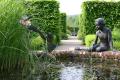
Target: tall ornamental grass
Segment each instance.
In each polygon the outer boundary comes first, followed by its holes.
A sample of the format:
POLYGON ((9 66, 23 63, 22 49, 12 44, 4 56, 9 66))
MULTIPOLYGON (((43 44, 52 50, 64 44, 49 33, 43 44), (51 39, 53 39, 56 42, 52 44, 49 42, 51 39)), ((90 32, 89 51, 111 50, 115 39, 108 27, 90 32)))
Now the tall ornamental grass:
POLYGON ((0 0, 0 75, 2 71, 3 72, 8 73, 9 71, 9 74, 12 72, 17 70, 18 71, 22 72, 26 70, 26 69, 30 69, 31 59, 31 58, 28 52, 29 50, 29 41, 28 34, 23 27, 19 24, 19 20, 22 15, 24 15, 25 11, 23 4, 23 1, 21 0, 0 0))

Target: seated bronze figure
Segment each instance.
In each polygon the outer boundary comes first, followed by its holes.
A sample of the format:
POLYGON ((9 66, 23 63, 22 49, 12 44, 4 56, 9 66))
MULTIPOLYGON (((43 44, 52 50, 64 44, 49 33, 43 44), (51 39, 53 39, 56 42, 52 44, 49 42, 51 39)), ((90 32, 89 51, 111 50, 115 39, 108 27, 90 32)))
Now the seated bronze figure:
POLYGON ((94 43, 93 46, 87 49, 84 49, 76 48, 76 50, 86 50, 90 52, 91 51, 98 51, 96 52, 106 51, 111 49, 112 51, 112 37, 111 30, 110 29, 106 27, 105 22, 103 18, 99 18, 95 20, 96 30, 97 28, 96 34, 96 38, 94 43), (98 41, 99 38, 99 43, 98 41))

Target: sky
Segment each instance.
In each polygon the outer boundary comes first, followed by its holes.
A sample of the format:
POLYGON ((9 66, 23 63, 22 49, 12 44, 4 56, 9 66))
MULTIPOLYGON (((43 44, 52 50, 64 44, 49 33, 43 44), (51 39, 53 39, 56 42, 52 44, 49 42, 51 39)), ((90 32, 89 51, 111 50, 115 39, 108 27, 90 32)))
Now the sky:
POLYGON ((81 12, 81 5, 83 0, 59 0, 60 4, 60 11, 62 12, 64 12, 68 15, 74 15, 82 13, 81 12))
MULTIPOLYGON (((90 0, 58 0, 60 3, 60 10, 61 12, 65 12, 67 15, 71 15, 80 14, 81 12, 81 5, 83 1, 92 1, 90 0)), ((120 0, 98 0, 101 1, 120 1, 120 0)))

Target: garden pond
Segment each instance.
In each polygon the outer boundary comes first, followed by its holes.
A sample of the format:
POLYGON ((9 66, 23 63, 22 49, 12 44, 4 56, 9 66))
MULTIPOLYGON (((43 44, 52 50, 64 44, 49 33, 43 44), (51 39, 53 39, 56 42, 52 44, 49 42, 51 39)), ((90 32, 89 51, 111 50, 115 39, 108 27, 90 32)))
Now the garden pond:
POLYGON ((94 58, 83 58, 85 59, 80 59, 82 60, 78 62, 74 61, 66 61, 68 60, 64 61, 64 60, 51 62, 47 61, 43 62, 39 62, 39 64, 35 65, 36 67, 36 69, 32 71, 34 73, 29 74, 29 73, 28 71, 28 76, 25 76, 21 78, 19 75, 16 76, 17 71, 14 76, 12 73, 9 78, 9 76, 5 77, 7 76, 5 76, 0 79, 5 80, 120 80, 120 65, 119 60, 115 60, 109 59, 100 61, 100 59, 94 58))
POLYGON ((70 61, 63 62, 59 61, 61 62, 56 63, 56 66, 55 64, 51 64, 51 68, 50 66, 48 70, 48 67, 45 74, 44 72, 44 76, 42 73, 42 79, 39 77, 37 77, 37 79, 34 78, 34 80, 116 80, 120 80, 120 66, 119 61, 109 60, 108 60, 101 62, 99 60, 95 59, 96 60, 92 59, 84 59, 83 61, 79 62, 68 62, 70 61))

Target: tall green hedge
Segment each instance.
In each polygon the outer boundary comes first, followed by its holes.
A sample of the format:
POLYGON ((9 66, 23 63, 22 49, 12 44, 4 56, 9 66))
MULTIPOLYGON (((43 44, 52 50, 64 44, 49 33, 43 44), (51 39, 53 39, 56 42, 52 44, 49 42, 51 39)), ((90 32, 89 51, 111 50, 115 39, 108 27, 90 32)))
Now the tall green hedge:
POLYGON ((66 13, 61 13, 60 16, 60 25, 61 33, 60 34, 62 39, 68 38, 67 37, 67 32, 66 19, 66 13))
POLYGON ((59 19, 60 14, 59 11, 59 3, 56 1, 30 1, 32 2, 28 1, 26 5, 27 5, 29 15, 30 15, 32 16, 32 20, 33 24, 37 26, 38 27, 47 34, 48 34, 48 32, 52 33, 55 38, 56 39, 52 39, 57 41, 57 42, 56 44, 60 42, 60 34, 59 19))
POLYGON ((67 29, 66 24, 66 13, 61 13, 60 16, 60 21, 61 31, 64 33, 66 33, 67 29))
POLYGON ((120 2, 102 2, 90 1, 86 1, 88 2, 84 2, 82 5, 82 14, 80 16, 80 26, 79 35, 78 33, 79 37, 83 37, 88 34, 92 34, 95 33, 95 26, 94 22, 95 24, 95 19, 99 18, 100 17, 104 18, 106 22, 107 27, 110 27, 108 28, 113 29, 115 27, 119 28, 120 24, 120 2))

